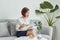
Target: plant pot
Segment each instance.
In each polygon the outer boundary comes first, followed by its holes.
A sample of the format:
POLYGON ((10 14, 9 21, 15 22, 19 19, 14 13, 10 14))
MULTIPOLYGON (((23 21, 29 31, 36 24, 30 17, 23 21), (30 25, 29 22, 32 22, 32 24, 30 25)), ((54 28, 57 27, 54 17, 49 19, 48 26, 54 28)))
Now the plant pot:
POLYGON ((56 40, 56 35, 57 37, 56 32, 56 26, 53 26, 53 31, 52 40, 56 40))
POLYGON ((51 27, 53 28, 52 40, 56 40, 56 26, 48 26, 51 27))

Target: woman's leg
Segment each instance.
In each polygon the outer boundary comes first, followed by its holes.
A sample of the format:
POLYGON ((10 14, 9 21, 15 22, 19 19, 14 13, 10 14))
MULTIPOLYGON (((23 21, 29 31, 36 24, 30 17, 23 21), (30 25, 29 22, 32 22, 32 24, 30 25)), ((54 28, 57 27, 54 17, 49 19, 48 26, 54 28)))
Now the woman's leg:
POLYGON ((33 29, 31 29, 27 31, 27 36, 31 37, 35 37, 35 33, 34 33, 33 29))
POLYGON ((17 31, 16 36, 19 37, 20 37, 20 34, 19 33, 21 32, 17 31))
POLYGON ((27 31, 17 31, 16 35, 17 37, 26 36, 27 31))

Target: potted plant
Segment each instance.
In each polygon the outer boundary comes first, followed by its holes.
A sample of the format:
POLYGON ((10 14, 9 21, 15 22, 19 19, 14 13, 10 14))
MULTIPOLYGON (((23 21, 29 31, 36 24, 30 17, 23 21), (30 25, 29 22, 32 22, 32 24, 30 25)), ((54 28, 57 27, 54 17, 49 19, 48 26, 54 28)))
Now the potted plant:
POLYGON ((38 30, 38 32, 39 34, 42 28, 42 24, 41 21, 35 22, 36 25, 38 30))
POLYGON ((53 27, 53 38, 54 38, 53 40, 55 40, 55 35, 56 35, 56 26, 53 26, 56 21, 56 20, 53 19, 56 18, 59 19, 60 18, 60 16, 56 16, 56 17, 54 17, 55 15, 54 14, 55 11, 57 11, 59 9, 59 6, 58 5, 55 5, 55 7, 53 7, 53 5, 49 2, 48 1, 44 1, 43 3, 40 3, 40 7, 39 10, 35 10, 36 14, 46 14, 46 16, 44 15, 45 19, 46 19, 48 26, 53 27), (42 10, 47 10, 47 11, 42 11, 42 10), (42 9, 41 11, 40 9, 42 9), (53 15, 53 16, 52 15, 53 15), (47 16, 47 17, 46 16, 47 16))

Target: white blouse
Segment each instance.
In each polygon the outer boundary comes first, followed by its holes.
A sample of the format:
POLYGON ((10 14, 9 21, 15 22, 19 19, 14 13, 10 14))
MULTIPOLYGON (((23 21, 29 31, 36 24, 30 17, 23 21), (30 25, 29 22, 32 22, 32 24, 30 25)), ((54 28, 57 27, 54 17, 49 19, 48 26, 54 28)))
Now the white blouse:
POLYGON ((24 19, 20 17, 18 20, 16 28, 17 31, 25 31, 29 29, 30 28, 32 27, 30 25, 26 27, 24 27, 20 29, 19 30, 20 25, 25 24, 30 24, 30 19, 29 18, 25 19, 24 19))

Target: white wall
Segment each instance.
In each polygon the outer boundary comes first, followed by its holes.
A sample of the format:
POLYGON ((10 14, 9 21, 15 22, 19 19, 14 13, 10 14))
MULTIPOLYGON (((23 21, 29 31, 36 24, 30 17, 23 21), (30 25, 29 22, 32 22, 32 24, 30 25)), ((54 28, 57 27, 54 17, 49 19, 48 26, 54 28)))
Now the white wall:
MULTIPOLYGON (((38 9, 39 9, 39 3, 45 1, 43 0, 0 0, 0 19, 16 19, 21 16, 20 12, 23 7, 28 7, 30 10, 30 18, 33 19, 37 19, 41 20, 44 26, 48 25, 45 23, 45 18, 44 20, 43 15, 37 16, 35 15, 35 11, 33 10, 38 9)), ((57 40, 60 40, 60 30, 59 32, 60 26, 60 19, 56 24, 57 30, 57 35, 56 33, 57 37, 56 35, 57 40)), ((56 5, 54 4, 59 4, 60 6, 60 1, 58 0, 47 0, 49 1, 53 4, 56 5)), ((60 15, 59 13, 60 13, 59 11, 58 14, 55 15, 60 15)))
MULTIPOLYGON (((33 14, 34 14, 34 10, 36 9, 38 5, 37 4, 42 1, 38 0, 29 0, 31 1, 25 0, 0 0, 0 19, 3 18, 7 19, 5 18, 12 18, 10 19, 14 18, 14 19, 18 17, 19 15, 20 17, 20 11, 23 7, 27 6, 26 7, 30 8, 32 12, 30 13, 33 14)), ((32 15, 31 14, 31 16, 32 16, 32 15)))

